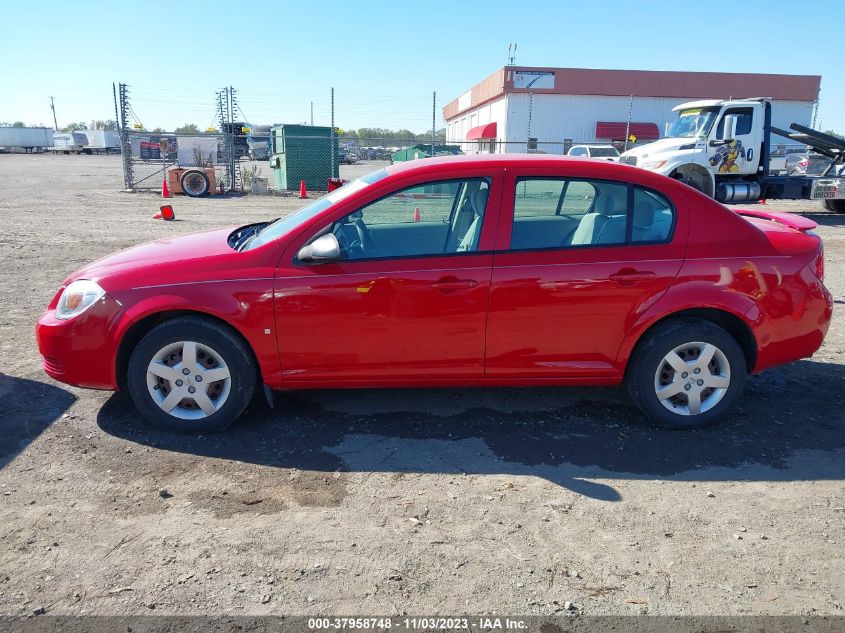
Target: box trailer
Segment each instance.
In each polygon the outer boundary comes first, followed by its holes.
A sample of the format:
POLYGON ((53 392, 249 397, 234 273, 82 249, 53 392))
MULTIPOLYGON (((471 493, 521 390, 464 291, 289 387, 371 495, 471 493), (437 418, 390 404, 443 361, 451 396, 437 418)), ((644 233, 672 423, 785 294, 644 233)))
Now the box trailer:
POLYGON ((96 153, 119 153, 119 139, 116 131, 110 130, 80 130, 79 133, 84 134, 87 139, 87 144, 84 151, 89 154, 96 153))
POLYGON ((45 127, 0 127, 0 152, 4 152, 22 150, 27 153, 34 152, 40 152, 53 146, 53 129, 45 127))
POLYGON ((80 154, 84 153, 87 148, 88 138, 83 132, 71 132, 67 133, 55 132, 53 135, 53 147, 50 149, 55 153, 72 154, 70 153, 80 154))

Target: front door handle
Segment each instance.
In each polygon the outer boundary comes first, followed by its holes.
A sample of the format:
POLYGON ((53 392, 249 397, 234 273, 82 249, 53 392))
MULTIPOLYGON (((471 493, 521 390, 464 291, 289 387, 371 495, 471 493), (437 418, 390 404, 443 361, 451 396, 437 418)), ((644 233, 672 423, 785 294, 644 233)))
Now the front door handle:
POLYGON ((642 271, 631 268, 624 268, 610 275, 609 274, 609 279, 622 285, 629 285, 637 282, 646 281, 653 279, 657 276, 653 271, 642 271))
POLYGON ((459 279, 452 277, 446 277, 432 283, 430 287, 444 291, 448 291, 462 289, 473 288, 477 286, 478 282, 471 279, 459 279))

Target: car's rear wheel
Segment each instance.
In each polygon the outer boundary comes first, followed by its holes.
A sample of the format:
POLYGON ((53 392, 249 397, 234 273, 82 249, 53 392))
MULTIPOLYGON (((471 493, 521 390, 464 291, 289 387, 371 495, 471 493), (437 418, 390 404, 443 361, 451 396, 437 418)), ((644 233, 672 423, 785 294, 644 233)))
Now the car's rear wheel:
POLYGON ((127 374, 128 389, 137 408, 153 425, 171 432, 192 433, 216 431, 228 426, 242 413, 252 398, 257 382, 257 371, 251 354, 244 343, 227 328, 202 318, 182 317, 158 325, 143 337, 131 354, 127 374))
POLYGON ((743 350, 731 334, 713 323, 698 319, 673 319, 655 327, 638 346, 631 359, 627 379, 628 388, 634 402, 649 417, 663 425, 686 428, 706 426, 719 420, 735 403, 742 392, 747 375, 747 366, 743 350))

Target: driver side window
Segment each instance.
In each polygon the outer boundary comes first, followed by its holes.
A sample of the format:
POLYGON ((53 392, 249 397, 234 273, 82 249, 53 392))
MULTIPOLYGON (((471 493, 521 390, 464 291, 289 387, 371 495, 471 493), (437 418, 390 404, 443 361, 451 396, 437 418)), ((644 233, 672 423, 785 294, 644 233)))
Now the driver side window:
POLYGON ((468 179, 432 182, 401 190, 372 203, 342 218, 333 224, 332 229, 340 244, 342 259, 352 260, 451 254, 477 251, 483 220, 486 212, 490 183, 485 177, 468 179))

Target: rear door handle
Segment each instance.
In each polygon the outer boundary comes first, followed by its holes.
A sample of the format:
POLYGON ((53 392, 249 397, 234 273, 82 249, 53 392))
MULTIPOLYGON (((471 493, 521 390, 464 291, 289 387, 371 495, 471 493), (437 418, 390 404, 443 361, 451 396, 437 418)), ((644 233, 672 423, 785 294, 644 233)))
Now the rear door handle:
POLYGON ((651 271, 641 271, 633 269, 623 269, 615 273, 609 275, 609 279, 618 283, 627 285, 642 281, 647 281, 655 278, 656 274, 651 271))
POLYGON ((462 289, 473 288, 477 286, 478 282, 474 280, 469 279, 443 278, 435 282, 431 283, 431 287, 437 289, 445 291, 462 289))

